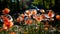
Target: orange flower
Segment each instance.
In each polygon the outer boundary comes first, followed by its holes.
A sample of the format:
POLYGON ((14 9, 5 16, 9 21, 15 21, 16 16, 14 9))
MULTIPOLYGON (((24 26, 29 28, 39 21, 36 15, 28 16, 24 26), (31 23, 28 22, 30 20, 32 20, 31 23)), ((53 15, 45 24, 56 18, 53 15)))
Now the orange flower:
POLYGON ((21 17, 21 16, 17 18, 17 22, 20 22, 24 20, 24 17, 21 17))
POLYGON ((11 28, 13 26, 13 22, 4 22, 4 23, 7 28, 11 28))
POLYGON ((30 11, 28 9, 25 14, 27 16, 31 16, 32 15, 30 11))
POLYGON ((32 20, 29 19, 24 21, 26 22, 24 23, 28 24, 32 24, 32 20))
POLYGON ((41 19, 45 19, 45 17, 43 13, 41 16, 41 19))
POLYGON ((5 17, 3 19, 4 21, 4 23, 8 28, 10 24, 8 19, 9 18, 5 17))
POLYGON ((55 16, 54 15, 54 14, 52 10, 51 9, 48 13, 48 15, 50 18, 55 16))
POLYGON ((3 24, 3 29, 6 30, 9 28, 11 28, 13 25, 12 21, 10 24, 6 22, 6 23, 3 24))
POLYGON ((8 22, 4 22, 4 23, 8 28, 10 25, 10 23, 8 22))
POLYGON ((52 16, 52 12, 50 11, 48 14, 49 18, 50 17, 52 16))
POLYGON ((5 30, 13 26, 13 24, 7 17, 3 17, 4 24, 3 25, 3 29, 5 30))
POLYGON ((59 20, 60 20, 60 15, 56 15, 56 19, 59 20))
POLYGON ((37 19, 38 23, 40 21, 40 17, 37 17, 36 21, 37 19))
POLYGON ((30 11, 28 9, 26 12, 27 15, 30 15, 30 11))
POLYGON ((32 10, 31 12, 33 15, 37 14, 37 11, 36 10, 32 10))
POLYGON ((3 17, 3 19, 6 23, 7 22, 9 21, 7 17, 3 17))
POLYGON ((3 14, 7 14, 11 11, 7 8, 6 8, 3 10, 3 14))
POLYGON ((35 19, 39 22, 41 21, 41 16, 37 16, 35 19))
POLYGON ((13 26, 13 22, 9 21, 10 20, 6 17, 4 17, 4 27, 5 25, 8 29, 9 28, 13 26))

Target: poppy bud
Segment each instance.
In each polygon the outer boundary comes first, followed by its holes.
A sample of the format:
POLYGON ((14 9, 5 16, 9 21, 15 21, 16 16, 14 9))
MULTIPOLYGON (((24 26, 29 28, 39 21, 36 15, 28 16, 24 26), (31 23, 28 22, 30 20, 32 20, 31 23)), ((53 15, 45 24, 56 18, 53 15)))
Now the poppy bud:
POLYGON ((7 14, 11 11, 7 8, 6 8, 3 10, 3 14, 7 14))
POLYGON ((59 20, 60 20, 60 15, 56 15, 56 19, 59 20))

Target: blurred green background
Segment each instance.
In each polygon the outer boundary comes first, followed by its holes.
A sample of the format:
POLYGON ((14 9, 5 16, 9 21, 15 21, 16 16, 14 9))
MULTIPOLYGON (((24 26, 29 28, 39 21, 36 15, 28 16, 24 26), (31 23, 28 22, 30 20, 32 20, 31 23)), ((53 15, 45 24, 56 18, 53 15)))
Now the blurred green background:
POLYGON ((4 8, 8 7, 11 10, 11 13, 16 13, 17 12, 23 13, 26 9, 34 9, 34 7, 33 6, 35 6, 38 7, 39 9, 45 9, 46 10, 46 9, 51 9, 54 10, 55 12, 58 11, 58 14, 60 10, 59 9, 60 9, 60 0, 0 0, 0 11, 2 11, 4 8), (32 5, 34 5, 32 6, 32 5), (55 10, 56 9, 56 10, 55 10))

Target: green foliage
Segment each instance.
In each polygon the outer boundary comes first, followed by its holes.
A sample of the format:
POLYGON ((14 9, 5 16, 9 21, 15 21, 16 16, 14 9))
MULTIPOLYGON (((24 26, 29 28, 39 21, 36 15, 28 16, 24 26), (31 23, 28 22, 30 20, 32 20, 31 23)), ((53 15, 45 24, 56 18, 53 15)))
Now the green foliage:
POLYGON ((38 4, 42 5, 47 9, 48 9, 54 6, 55 4, 55 0, 34 0, 32 3, 32 4, 38 6, 36 5, 40 5, 38 4))
POLYGON ((43 4, 42 1, 43 0, 35 0, 31 3, 35 5, 42 4, 43 4))

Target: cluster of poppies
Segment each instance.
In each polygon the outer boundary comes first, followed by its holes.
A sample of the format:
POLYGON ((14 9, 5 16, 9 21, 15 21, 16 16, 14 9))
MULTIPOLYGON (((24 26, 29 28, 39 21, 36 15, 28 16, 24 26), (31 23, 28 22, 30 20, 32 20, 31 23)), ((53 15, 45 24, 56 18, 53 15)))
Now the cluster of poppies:
POLYGON ((42 8, 39 12, 39 14, 37 10, 33 9, 31 10, 27 10, 23 13, 25 14, 20 14, 18 18, 17 17, 17 22, 21 23, 19 22, 24 21, 26 25, 27 24, 32 24, 32 23, 35 19, 37 22, 46 21, 54 21, 54 17, 55 17, 57 18, 55 19, 60 20, 60 15, 56 15, 56 17, 54 12, 55 11, 49 10, 47 14, 42 8))
MULTIPOLYGON (((12 27, 13 25, 12 21, 14 20, 10 19, 9 21, 8 14, 10 11, 10 9, 6 8, 3 10, 2 11, 2 15, 0 15, 0 20, 3 24, 3 29, 6 30, 12 27)), ((9 17, 11 17, 10 14, 9 17)))
MULTIPOLYGON (((34 9, 31 9, 31 10, 27 10, 24 13, 21 14, 19 14, 19 17, 18 16, 16 20, 19 24, 22 23, 26 25, 30 25, 30 24, 37 24, 37 23, 40 23, 41 21, 46 21, 46 23, 45 26, 48 26, 49 27, 49 25, 47 21, 54 21, 54 16, 57 20, 60 20, 60 15, 55 15, 54 11, 53 10, 48 10, 48 12, 45 11, 44 9, 39 10, 39 14, 37 10, 34 9)), ((8 29, 12 27, 14 23, 13 22, 14 22, 13 18, 12 19, 11 18, 10 19, 7 17, 8 15, 5 14, 8 14, 10 11, 8 8, 6 8, 2 11, 4 15, 6 15, 6 17, 3 16, 1 16, 3 18, 4 21, 4 24, 3 24, 3 29, 8 29)), ((46 31, 48 29, 47 27, 45 28, 46 31)), ((11 16, 10 16, 11 17, 11 16)))

